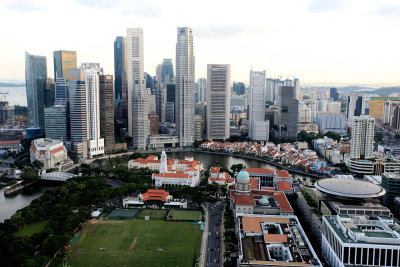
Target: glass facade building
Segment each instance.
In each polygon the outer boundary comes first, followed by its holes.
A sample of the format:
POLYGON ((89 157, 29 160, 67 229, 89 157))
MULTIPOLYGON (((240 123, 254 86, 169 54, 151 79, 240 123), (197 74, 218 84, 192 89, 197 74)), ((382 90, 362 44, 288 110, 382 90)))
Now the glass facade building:
POLYGON ((28 110, 29 126, 40 127, 42 131, 45 129, 44 108, 45 106, 45 99, 47 80, 47 65, 45 56, 39 56, 31 55, 26 52, 25 55, 25 67, 26 85, 26 89, 28 110))
POLYGON ((77 62, 76 51, 70 51, 58 50, 60 51, 55 51, 53 52, 54 64, 54 75, 55 79, 58 78, 64 78, 67 80, 71 79, 70 78, 70 70, 78 68, 77 67, 77 62))

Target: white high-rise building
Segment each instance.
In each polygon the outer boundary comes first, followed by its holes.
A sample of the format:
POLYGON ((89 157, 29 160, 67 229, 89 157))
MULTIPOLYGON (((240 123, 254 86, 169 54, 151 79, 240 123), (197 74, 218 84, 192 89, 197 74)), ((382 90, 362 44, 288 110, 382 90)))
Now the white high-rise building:
POLYGON ((269 137, 269 127, 268 123, 265 119, 265 115, 266 109, 265 110, 266 90, 266 71, 256 71, 250 70, 250 86, 249 88, 250 92, 249 115, 249 138, 253 140, 264 141, 268 141, 269 137))
POLYGON ((303 97, 300 84, 300 80, 297 78, 295 78, 294 81, 294 85, 296 93, 296 100, 297 98, 300 102, 303 98, 303 97))
POLYGON ((350 156, 353 159, 359 159, 363 157, 367 159, 373 158, 374 131, 375 118, 368 116, 357 116, 353 117, 352 126, 351 145, 350 156))
POLYGON ((326 110, 327 112, 336 113, 340 113, 341 111, 341 102, 337 101, 328 101, 327 103, 326 110))
POLYGON ((96 155, 104 154, 104 139, 100 137, 100 110, 99 77, 102 73, 102 70, 99 63, 82 63, 81 68, 70 71, 70 88, 69 92, 70 106, 70 122, 72 149, 78 156, 87 157, 91 158, 96 155))
POLYGON ((311 122, 311 108, 307 107, 303 107, 299 108, 299 123, 305 123, 310 124, 311 122))
POLYGON ((146 82, 144 78, 144 57, 143 34, 143 29, 139 28, 128 28, 127 31, 126 52, 127 58, 127 77, 128 99, 128 135, 132 137, 133 143, 133 147, 142 150, 146 148, 147 140, 149 133, 148 108, 148 95, 146 89, 146 82))
POLYGON ((177 27, 176 60, 176 122, 177 132, 179 139, 180 146, 189 146, 193 144, 194 140, 194 126, 195 104, 195 61, 193 41, 193 32, 192 28, 186 27, 177 27))
POLYGON ((207 140, 222 139, 224 140, 229 138, 230 134, 230 78, 231 68, 229 64, 208 64, 207 67, 207 134, 207 140))

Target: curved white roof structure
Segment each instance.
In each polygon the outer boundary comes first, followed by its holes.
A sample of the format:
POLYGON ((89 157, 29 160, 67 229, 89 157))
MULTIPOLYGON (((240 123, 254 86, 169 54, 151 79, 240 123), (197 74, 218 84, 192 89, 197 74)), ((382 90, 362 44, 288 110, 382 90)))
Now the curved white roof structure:
POLYGON ((380 186, 372 183, 359 180, 355 180, 340 178, 330 178, 321 180, 315 183, 315 187, 322 192, 333 197, 345 199, 359 199, 357 200, 366 199, 377 198, 381 197, 386 194, 386 191, 380 186))

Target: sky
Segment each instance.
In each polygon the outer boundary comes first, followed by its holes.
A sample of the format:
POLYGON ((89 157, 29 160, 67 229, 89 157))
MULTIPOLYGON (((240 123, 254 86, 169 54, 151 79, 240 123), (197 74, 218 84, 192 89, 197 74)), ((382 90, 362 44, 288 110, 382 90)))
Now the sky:
POLYGON ((250 70, 267 70, 267 76, 275 78, 298 77, 303 84, 328 85, 344 84, 377 85, 400 85, 400 1, 385 0, 202 0, 16 0, 0 0, 0 81, 7 79, 24 79, 24 51, 47 57, 48 76, 53 76, 53 50, 77 50, 78 62, 100 62, 106 74, 114 74, 113 45, 116 36, 126 36, 126 28, 141 27, 144 31, 144 70, 154 76, 156 66, 161 63, 163 58, 172 58, 175 63, 176 27, 186 26, 193 27, 196 64, 196 79, 207 76, 207 64, 231 64, 232 72, 231 80, 248 82, 250 70))

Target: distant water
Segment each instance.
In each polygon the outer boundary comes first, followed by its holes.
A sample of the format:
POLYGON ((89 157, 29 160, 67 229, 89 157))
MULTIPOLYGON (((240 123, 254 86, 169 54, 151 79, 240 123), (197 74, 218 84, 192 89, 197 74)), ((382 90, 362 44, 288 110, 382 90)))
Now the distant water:
POLYGON ((27 106, 26 92, 26 88, 24 87, 0 87, 0 99, 2 99, 3 96, 5 96, 7 101, 9 102, 9 105, 16 105, 27 106), (2 93, 9 93, 7 94, 1 94, 2 93))

